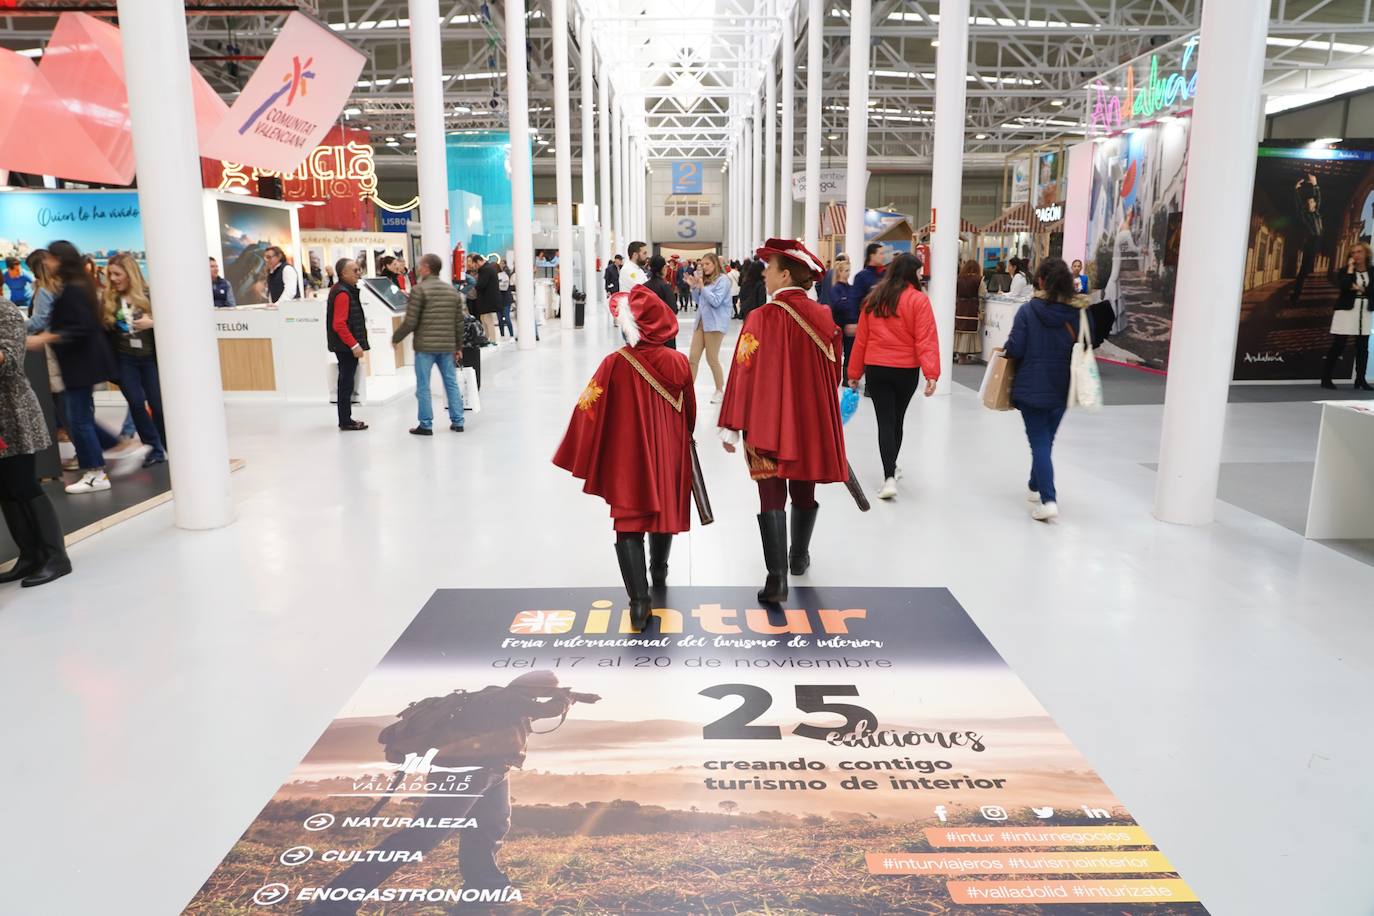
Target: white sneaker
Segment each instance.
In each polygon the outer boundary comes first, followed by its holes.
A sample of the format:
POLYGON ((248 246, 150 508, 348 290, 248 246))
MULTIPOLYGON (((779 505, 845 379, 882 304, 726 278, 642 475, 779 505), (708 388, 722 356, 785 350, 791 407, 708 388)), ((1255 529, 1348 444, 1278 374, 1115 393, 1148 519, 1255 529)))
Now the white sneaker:
POLYGON ((897 494, 896 482, 895 478, 890 477, 885 479, 882 487, 877 494, 878 498, 886 500, 893 499, 897 494))
POLYGON ((894 479, 898 480, 902 480, 904 475, 903 470, 900 466, 896 466, 894 470, 894 479))
POLYGON ((77 482, 65 487, 67 493, 75 495, 103 491, 111 489, 111 484, 105 472, 101 471, 86 471, 77 482))
POLYGON ((1041 503, 1040 495, 1038 491, 1028 489, 1026 497, 1027 502, 1033 505, 1041 503))
POLYGON ((1032 518, 1038 521, 1049 521, 1057 518, 1059 512, 1055 501, 1036 505, 1031 508, 1031 514, 1032 518))
POLYGON ((723 399, 723 391, 716 391, 712 396, 710 400, 711 404, 718 404, 722 403, 723 399))

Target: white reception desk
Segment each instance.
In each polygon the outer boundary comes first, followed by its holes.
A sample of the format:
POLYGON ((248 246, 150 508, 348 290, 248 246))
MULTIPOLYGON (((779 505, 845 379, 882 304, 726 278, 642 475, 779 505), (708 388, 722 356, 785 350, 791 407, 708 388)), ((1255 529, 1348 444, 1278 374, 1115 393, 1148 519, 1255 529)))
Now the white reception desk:
POLYGON ((989 295, 984 301, 984 316, 982 332, 982 354, 985 362, 990 360, 994 349, 1004 347, 1011 330, 1015 314, 1028 298, 1014 299, 1005 295, 989 295))
POLYGON ((1305 533, 1308 539, 1374 539, 1374 401, 1322 401, 1322 414, 1311 495, 1305 533))

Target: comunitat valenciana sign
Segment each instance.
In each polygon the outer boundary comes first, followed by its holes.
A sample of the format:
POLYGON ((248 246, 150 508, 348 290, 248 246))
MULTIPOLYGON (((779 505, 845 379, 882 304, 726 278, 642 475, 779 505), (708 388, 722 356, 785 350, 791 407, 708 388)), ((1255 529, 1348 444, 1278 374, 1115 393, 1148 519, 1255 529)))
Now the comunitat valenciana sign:
POLYGON ((1148 55, 1140 57, 1094 81, 1088 88, 1088 134, 1107 134, 1190 107, 1196 91, 1199 36, 1194 34, 1167 45, 1148 55))

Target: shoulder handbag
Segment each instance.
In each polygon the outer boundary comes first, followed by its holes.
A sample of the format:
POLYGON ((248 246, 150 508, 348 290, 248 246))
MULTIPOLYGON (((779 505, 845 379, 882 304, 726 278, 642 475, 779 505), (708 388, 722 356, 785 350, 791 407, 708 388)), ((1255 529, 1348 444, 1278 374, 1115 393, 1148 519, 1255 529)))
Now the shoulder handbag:
POLYGON ((1080 310, 1080 323, 1078 336, 1074 343, 1070 366, 1071 371, 1068 404, 1069 408, 1078 407, 1093 413, 1103 407, 1103 394, 1100 375, 1092 345, 1092 334, 1085 308, 1080 310))

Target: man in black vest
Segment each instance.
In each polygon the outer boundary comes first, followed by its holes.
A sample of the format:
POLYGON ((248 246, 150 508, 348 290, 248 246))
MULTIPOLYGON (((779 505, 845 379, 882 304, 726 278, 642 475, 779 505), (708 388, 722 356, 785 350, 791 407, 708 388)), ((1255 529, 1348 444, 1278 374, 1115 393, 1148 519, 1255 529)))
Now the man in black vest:
POLYGON ((366 324, 357 284, 361 272, 355 260, 344 258, 336 263, 336 276, 340 279, 329 292, 327 300, 326 321, 328 349, 335 354, 339 365, 337 395, 338 420, 339 430, 356 431, 367 429, 367 424, 352 419, 351 404, 358 363, 364 352, 369 349, 366 324))
POLYGON ((219 274, 219 267, 216 259, 210 256, 209 265, 213 303, 215 308, 236 307, 236 302, 231 284, 219 274))
POLYGON ((283 250, 275 245, 266 249, 263 254, 268 270, 268 302, 274 304, 284 299, 297 299, 301 297, 301 291, 298 273, 287 261, 283 250))

